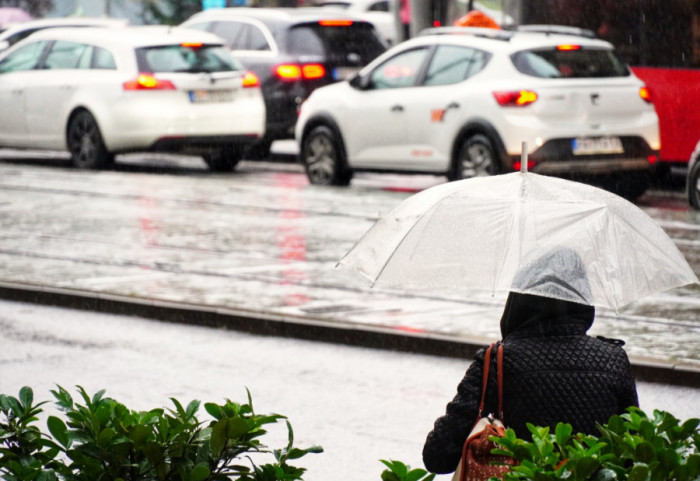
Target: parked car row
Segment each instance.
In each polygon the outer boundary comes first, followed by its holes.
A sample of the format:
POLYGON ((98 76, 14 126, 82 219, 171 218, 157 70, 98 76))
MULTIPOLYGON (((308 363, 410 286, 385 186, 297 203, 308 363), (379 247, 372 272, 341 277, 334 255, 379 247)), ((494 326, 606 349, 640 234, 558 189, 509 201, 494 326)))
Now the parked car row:
POLYGON ((69 149, 77 167, 97 168, 109 165, 117 153, 142 150, 161 150, 201 154, 213 170, 232 170, 240 158, 265 158, 274 140, 295 138, 310 183, 325 185, 348 185, 356 171, 438 174, 452 180, 518 170, 523 142, 527 142, 530 170, 545 174, 593 180, 628 198, 637 198, 648 188, 660 147, 658 118, 646 87, 617 55, 612 45, 578 29, 530 26, 525 32, 458 27, 433 29, 391 48, 372 23, 335 8, 266 9, 262 8, 224 8, 198 13, 178 27, 128 27, 109 22, 110 28, 45 28, 0 53, 0 117, 0 147, 69 149))

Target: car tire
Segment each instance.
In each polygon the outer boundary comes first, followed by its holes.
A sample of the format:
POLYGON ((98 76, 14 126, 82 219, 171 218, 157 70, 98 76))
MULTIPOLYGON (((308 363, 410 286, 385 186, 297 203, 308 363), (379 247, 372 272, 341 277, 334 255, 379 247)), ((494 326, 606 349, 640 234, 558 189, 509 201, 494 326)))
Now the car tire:
POLYGON ((238 146, 232 145, 227 145, 211 152, 207 153, 202 156, 209 169, 216 172, 232 172, 236 168, 241 156, 241 150, 238 146))
POLYGON ((458 148, 457 153, 448 176, 449 181, 454 181, 474 177, 494 175, 498 173, 498 161, 495 150, 491 141, 488 137, 482 134, 473 134, 464 138, 458 148))
POLYGON ((686 187, 690 206, 695 209, 700 210, 700 159, 697 159, 688 174, 686 187))
POLYGON ((347 168, 338 137, 334 131, 326 126, 316 126, 305 139, 301 151, 301 157, 309 182, 316 185, 348 186, 352 178, 352 171, 347 168))
POLYGON ((612 185, 607 189, 616 194, 628 200, 633 201, 644 194, 647 191, 651 184, 651 175, 647 172, 630 172, 628 173, 618 174, 612 178, 612 185))
POLYGON ((67 132, 67 142, 74 167, 82 169, 98 169, 110 166, 114 160, 114 156, 108 152, 96 121, 92 114, 87 111, 83 110, 74 115, 70 121, 67 132))

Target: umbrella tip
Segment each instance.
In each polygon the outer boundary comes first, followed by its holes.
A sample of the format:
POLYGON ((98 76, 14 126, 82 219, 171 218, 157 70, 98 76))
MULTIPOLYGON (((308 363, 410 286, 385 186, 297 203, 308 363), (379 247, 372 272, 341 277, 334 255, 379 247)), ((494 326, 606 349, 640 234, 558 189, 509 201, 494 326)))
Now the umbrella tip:
POLYGON ((528 171, 527 164, 528 166, 528 155, 527 142, 523 140, 522 144, 521 163, 520 168, 520 172, 523 173, 527 173, 528 171))

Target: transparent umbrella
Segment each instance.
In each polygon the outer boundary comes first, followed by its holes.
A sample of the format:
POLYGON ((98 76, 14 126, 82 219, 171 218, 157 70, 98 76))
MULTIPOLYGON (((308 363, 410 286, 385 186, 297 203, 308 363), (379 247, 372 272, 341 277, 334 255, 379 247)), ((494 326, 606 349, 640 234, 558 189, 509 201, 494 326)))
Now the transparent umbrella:
POLYGON ((622 307, 646 295, 698 282, 698 278, 673 242, 651 217, 630 202, 614 194, 589 185, 523 171, 489 177, 481 177, 438 185, 411 196, 378 221, 338 263, 343 266, 356 270, 378 285, 412 288, 456 288, 529 293, 618 310, 622 307), (563 260, 573 258, 549 255, 562 250, 575 252, 582 265, 574 266, 563 260), (580 289, 580 267, 587 277, 587 289, 580 289), (550 263, 539 265, 548 255, 550 263), (537 272, 536 276, 522 275, 528 272, 537 272))

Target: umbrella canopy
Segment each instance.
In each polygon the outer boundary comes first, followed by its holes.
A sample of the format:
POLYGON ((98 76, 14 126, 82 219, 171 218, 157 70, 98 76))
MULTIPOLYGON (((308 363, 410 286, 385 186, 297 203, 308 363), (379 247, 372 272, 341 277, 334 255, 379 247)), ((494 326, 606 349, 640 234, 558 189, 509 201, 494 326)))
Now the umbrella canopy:
POLYGON ((673 242, 651 217, 630 202, 609 192, 586 184, 525 172, 516 172, 497 176, 475 178, 438 185, 411 196, 375 224, 340 261, 339 265, 355 269, 374 283, 390 286, 429 288, 441 287, 522 292, 615 309, 647 295, 699 281, 695 274, 673 242))
POLYGON ((30 15, 24 10, 20 8, 12 7, 0 7, 0 27, 13 23, 22 22, 27 21, 32 19, 31 15, 30 15))

